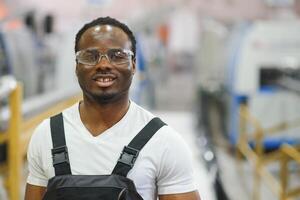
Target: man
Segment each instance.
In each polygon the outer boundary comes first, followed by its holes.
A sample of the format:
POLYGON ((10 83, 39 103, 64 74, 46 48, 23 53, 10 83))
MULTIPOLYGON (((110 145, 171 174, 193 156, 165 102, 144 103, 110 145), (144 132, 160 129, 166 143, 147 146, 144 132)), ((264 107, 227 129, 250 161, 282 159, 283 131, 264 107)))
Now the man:
MULTIPOLYGON (((83 92, 83 100, 63 112, 63 117, 66 142, 72 174, 79 175, 111 174, 122 150, 154 116, 150 113, 129 100, 129 90, 136 67, 135 61, 136 43, 134 35, 126 25, 110 17, 97 19, 85 25, 76 35, 75 49, 77 62, 76 69, 79 84, 83 92)), ((161 127, 140 152, 133 167, 126 176, 134 182, 138 193, 146 200, 192 200, 200 200, 199 196, 193 181, 190 152, 185 144, 175 131, 168 126, 161 127)), ((52 145, 49 118, 38 126, 31 139, 28 151, 29 175, 27 181, 25 200, 40 200, 45 193, 48 180, 54 176, 51 154, 52 145)))

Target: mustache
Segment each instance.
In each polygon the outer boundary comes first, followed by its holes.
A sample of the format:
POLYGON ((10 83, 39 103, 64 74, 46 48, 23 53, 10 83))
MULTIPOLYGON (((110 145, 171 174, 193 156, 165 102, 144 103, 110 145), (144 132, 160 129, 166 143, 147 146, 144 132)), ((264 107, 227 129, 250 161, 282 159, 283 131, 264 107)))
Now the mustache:
POLYGON ((92 76, 92 79, 106 78, 110 78, 114 79, 117 78, 116 74, 115 74, 111 72, 99 72, 95 74, 92 76))

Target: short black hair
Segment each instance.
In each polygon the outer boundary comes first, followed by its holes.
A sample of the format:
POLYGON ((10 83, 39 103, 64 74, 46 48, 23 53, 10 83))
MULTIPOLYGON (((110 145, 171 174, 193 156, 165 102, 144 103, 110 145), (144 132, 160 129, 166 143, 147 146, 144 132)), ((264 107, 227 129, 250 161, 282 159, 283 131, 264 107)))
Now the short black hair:
POLYGON ((131 43, 132 47, 131 47, 135 58, 136 52, 136 40, 134 35, 133 34, 133 33, 126 24, 122 23, 119 21, 115 19, 108 16, 106 17, 100 17, 86 24, 80 29, 76 35, 75 42, 75 52, 77 52, 79 48, 78 45, 80 39, 84 32, 88 29, 95 26, 100 25, 110 25, 121 28, 128 36, 131 41, 131 43))

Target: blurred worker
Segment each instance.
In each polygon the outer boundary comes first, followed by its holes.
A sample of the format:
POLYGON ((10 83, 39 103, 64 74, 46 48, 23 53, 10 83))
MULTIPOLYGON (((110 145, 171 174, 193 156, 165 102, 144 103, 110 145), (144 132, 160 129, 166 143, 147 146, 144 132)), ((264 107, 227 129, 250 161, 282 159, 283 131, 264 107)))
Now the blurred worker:
POLYGON ((190 151, 180 136, 170 127, 166 125, 152 114, 139 106, 129 99, 129 90, 136 67, 136 42, 135 37, 129 28, 124 24, 110 17, 97 19, 83 26, 76 36, 75 48, 77 65, 76 72, 79 84, 83 92, 83 100, 68 109, 64 110, 62 114, 43 121, 37 128, 32 136, 28 151, 29 177, 28 175, 25 200, 55 199, 60 200, 90 200, 97 199, 108 200, 112 199, 137 200, 188 200, 199 200, 200 198, 194 184, 190 151), (119 186, 125 187, 119 192, 119 186))

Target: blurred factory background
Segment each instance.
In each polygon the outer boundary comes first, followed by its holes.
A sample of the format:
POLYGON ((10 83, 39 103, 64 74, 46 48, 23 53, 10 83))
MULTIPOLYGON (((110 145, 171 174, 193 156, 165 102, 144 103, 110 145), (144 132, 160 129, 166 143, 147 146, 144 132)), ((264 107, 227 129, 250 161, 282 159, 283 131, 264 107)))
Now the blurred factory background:
POLYGON ((133 29, 138 41, 137 47, 138 72, 134 79, 131 91, 131 99, 154 112, 179 131, 189 144, 194 154, 195 177, 202 200, 285 200, 300 199, 300 28, 300 0, 131 0, 47 0, 0 0, 0 181, 0 200, 18 200, 23 198, 25 182, 27 174, 26 155, 27 145, 33 129, 42 119, 72 104, 80 99, 80 92, 75 75, 74 37, 83 24, 98 16, 110 16, 125 22, 133 29))

